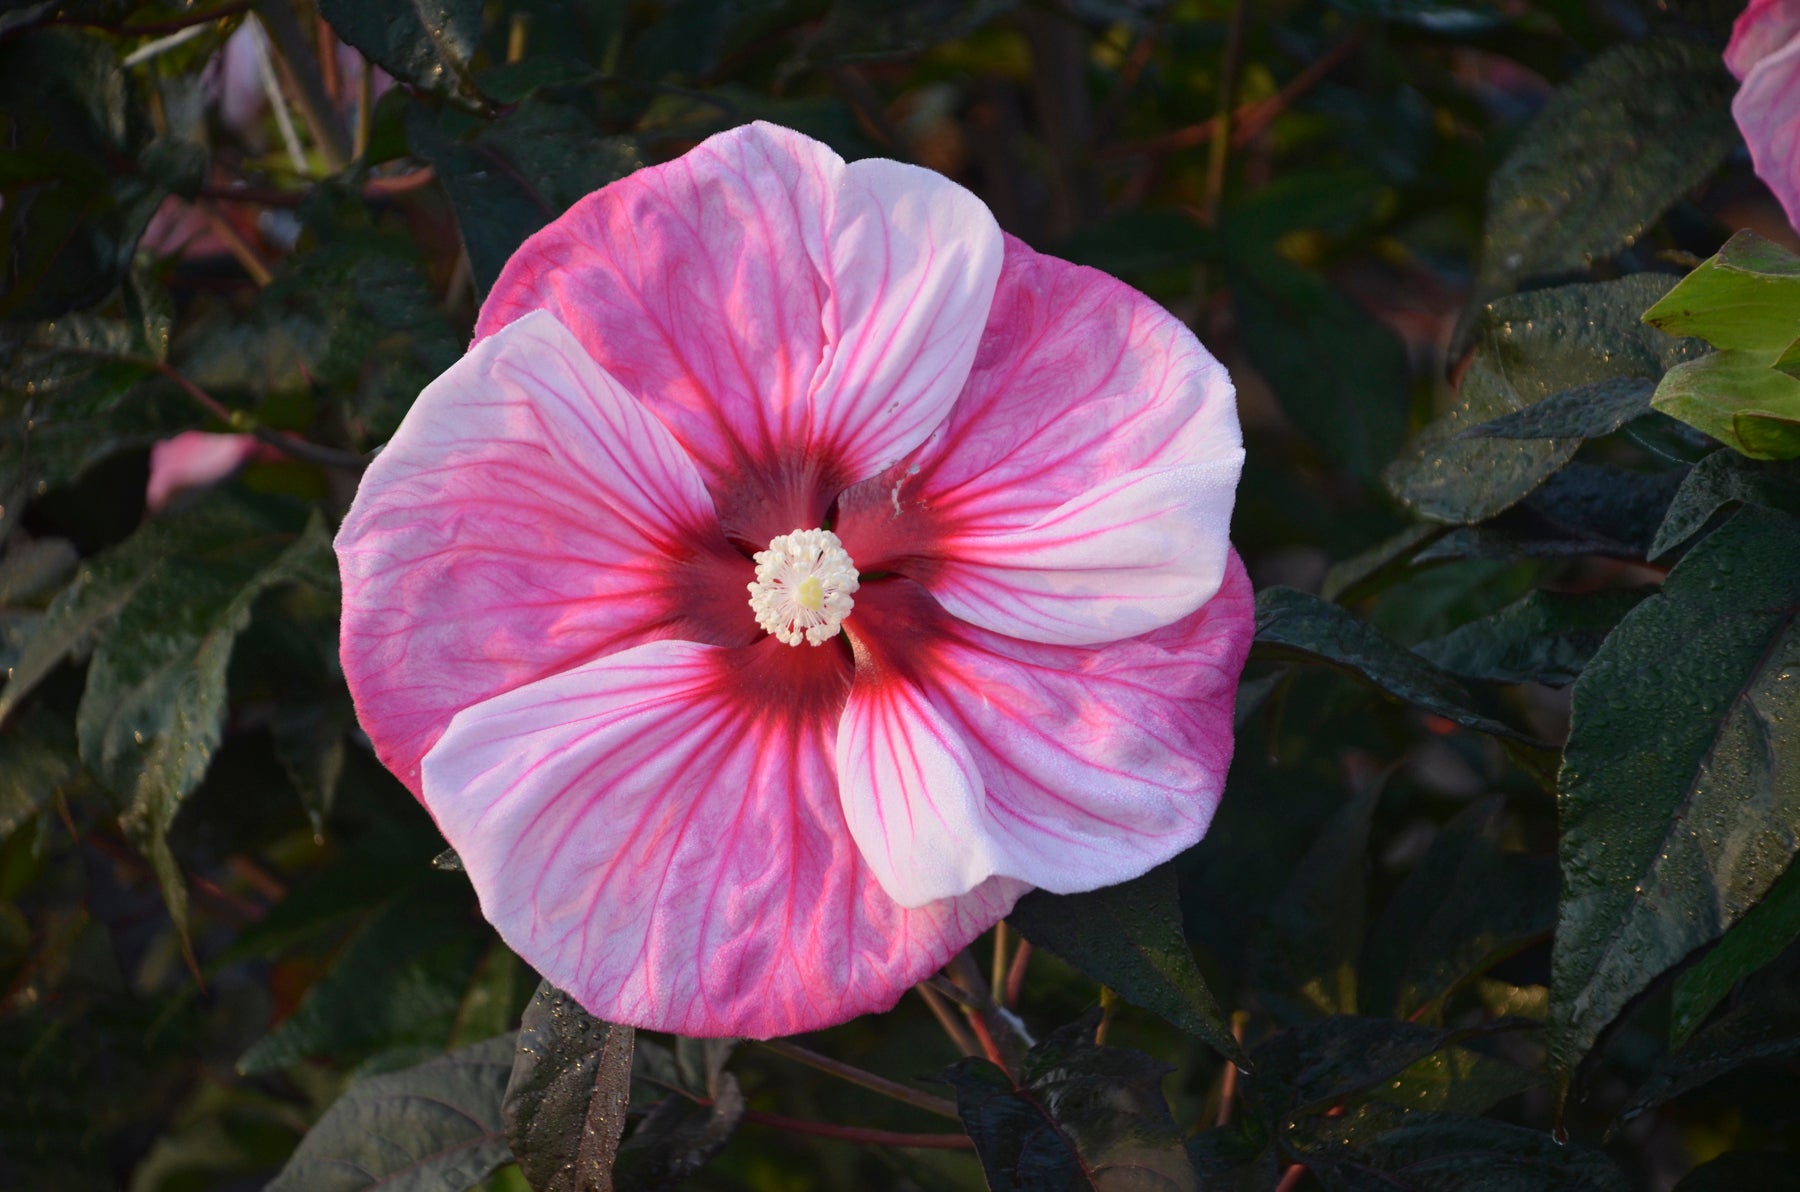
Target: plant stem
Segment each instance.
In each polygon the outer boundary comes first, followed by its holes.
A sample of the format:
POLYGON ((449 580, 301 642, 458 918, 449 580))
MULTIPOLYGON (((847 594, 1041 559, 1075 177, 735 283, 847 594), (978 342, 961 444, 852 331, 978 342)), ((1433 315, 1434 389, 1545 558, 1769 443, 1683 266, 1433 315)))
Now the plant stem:
POLYGON ((851 1083, 949 1119, 960 1122, 960 1116, 954 1103, 949 1100, 916 1090, 908 1086, 781 1039, 763 1040, 760 1046, 851 1083))
POLYGON ((974 1037, 962 1023, 941 994, 935 991, 930 984, 921 982, 913 988, 926 1003, 952 1042, 964 1056, 982 1055, 982 1049, 974 1037))
POLYGON ((1221 72, 1218 108, 1210 140, 1208 168, 1202 210, 1207 225, 1216 225, 1222 201, 1230 142, 1230 132, 1238 85, 1247 13, 1246 0, 1235 0, 1227 29, 1221 72))
POLYGON ((990 986, 995 1000, 1002 1006, 1007 1005, 1006 994, 1007 958, 1009 938, 1009 926, 1003 918, 994 928, 992 964, 990 986))
POLYGON ((268 35, 273 53, 283 67, 303 116, 328 167, 334 173, 343 170, 350 160, 350 141, 327 92, 317 63, 289 0, 255 0, 257 13, 268 35))
POLYGON ((1032 954, 1033 946, 1029 940, 1021 939, 1012 959, 1005 983, 1005 1005, 1009 1008, 1015 1007, 1019 1002, 1028 965, 1032 954))

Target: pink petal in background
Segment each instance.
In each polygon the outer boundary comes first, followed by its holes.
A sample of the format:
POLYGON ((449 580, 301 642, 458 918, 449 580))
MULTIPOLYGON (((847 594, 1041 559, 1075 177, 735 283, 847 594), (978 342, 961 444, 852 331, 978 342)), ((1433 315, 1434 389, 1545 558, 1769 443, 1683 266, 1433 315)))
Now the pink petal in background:
POLYGON ((1724 61, 1742 83, 1732 103, 1732 113, 1748 145, 1755 169, 1780 202, 1792 226, 1800 230, 1800 0, 1756 0, 1737 19, 1724 61))
POLYGON ((729 535, 759 548, 780 533, 822 525, 830 501, 847 484, 872 473, 917 446, 946 415, 974 356, 1000 267, 1001 233, 979 200, 941 176, 888 161, 845 163, 823 144, 760 122, 719 134, 674 162, 643 170, 588 197, 522 247, 496 281, 477 322, 478 338, 537 308, 557 313, 605 368, 667 424, 702 468, 729 535))
POLYGON ((743 593, 747 562, 722 539, 699 473, 667 431, 595 364, 554 317, 539 312, 480 342, 423 393, 392 440, 369 468, 336 541, 345 592, 341 656, 361 720, 383 762, 418 794, 420 760, 456 713, 471 704, 612 651, 671 634, 708 641, 747 642, 759 634, 743 593))
POLYGON ((949 611, 986 629, 1038 641, 1078 645, 1133 636, 1184 617, 1211 596, 1225 571, 1229 522, 1242 453, 1233 389, 1224 369, 1179 321, 1145 297, 1106 275, 1042 255, 1008 237, 1005 263, 981 348, 964 391, 944 427, 910 457, 843 496, 837 532, 862 570, 896 570, 923 584, 949 611))
POLYGON ((884 1009, 1000 918, 1025 887, 994 880, 959 898, 907 911, 886 896, 856 851, 839 804, 830 742, 849 676, 842 654, 764 642, 731 650, 676 640, 650 643, 545 678, 463 711, 423 762, 426 798, 504 940, 600 1018, 695 1036, 771 1036, 811 1030, 884 1009))
POLYGON ((252 435, 188 431, 156 443, 151 447, 149 475, 146 493, 146 508, 153 513, 162 510, 178 492, 213 484, 231 475, 259 452, 259 444, 252 435))

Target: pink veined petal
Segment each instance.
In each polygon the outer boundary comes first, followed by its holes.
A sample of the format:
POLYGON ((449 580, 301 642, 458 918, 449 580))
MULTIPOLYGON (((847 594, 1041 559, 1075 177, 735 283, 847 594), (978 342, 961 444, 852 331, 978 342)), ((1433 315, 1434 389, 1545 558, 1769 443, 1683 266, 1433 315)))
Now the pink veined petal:
POLYGON ((696 468, 666 430, 597 366, 554 317, 540 312, 481 342, 424 391, 393 438, 367 471, 336 541, 345 597, 340 653, 359 716, 382 761, 417 794, 420 760, 460 709, 588 659, 657 638, 675 636, 732 644, 754 641, 758 632, 742 589, 753 569, 723 539, 696 468))
POLYGON ((1755 170, 1782 204, 1791 225, 1800 228, 1800 37, 1793 37, 1751 66, 1732 102, 1732 113, 1749 147, 1755 170))
POLYGON ((1224 370, 1185 326, 1148 299, 1104 274, 1044 256, 1008 237, 1006 257, 984 339, 964 391, 939 432, 895 467, 843 494, 836 531, 863 571, 896 571, 922 584, 955 615, 995 632, 1047 643, 1088 644, 1138 635, 1187 615, 1213 595, 1225 570, 1229 521, 1243 456, 1232 385, 1224 370))
POLYGON ((830 502, 847 485, 879 470, 922 442, 943 419, 969 372, 1000 268, 1002 234, 979 199, 939 175, 889 161, 845 163, 828 147, 791 131, 758 122, 717 135, 676 161, 638 172, 584 199, 525 244, 503 270, 480 312, 476 336, 486 336, 530 310, 548 309, 573 330, 596 360, 665 422, 700 465, 730 536, 760 547, 780 533, 822 525, 830 502))
POLYGON ((521 957, 603 1019, 694 1036, 771 1036, 817 1029, 885 1008, 1006 912, 1025 887, 995 880, 960 898, 905 910, 883 892, 858 854, 843 820, 832 764, 832 733, 847 678, 842 652, 787 647, 770 640, 749 648, 727 649, 680 641, 654 642, 563 672, 461 712, 425 761, 425 800, 471 876, 486 916, 521 957))
MULTIPOLYGON (((879 581, 863 589, 852 621, 858 644, 909 688, 905 706, 928 705, 932 734, 954 734, 973 761, 981 787, 980 805, 954 855, 981 858, 984 870, 1060 893, 1079 892, 1129 880, 1181 852, 1203 837, 1218 804, 1232 752, 1236 685, 1253 635, 1253 594, 1241 564, 1233 553, 1216 596, 1188 617, 1142 636, 1095 647, 1066 647, 1018 641, 957 621, 906 580, 879 581)), ((903 798, 885 790, 879 794, 889 824, 903 798)), ((864 797, 859 780, 845 774, 845 798, 864 797)), ((904 787, 904 802, 915 809, 924 787, 904 787)))
POLYGON ((1758 63, 1790 43, 1800 31, 1800 0, 1752 0, 1734 22, 1731 37, 1724 53, 1725 64, 1741 82, 1758 63))
POLYGON ((258 452, 258 444, 253 436, 241 434, 224 434, 188 431, 152 445, 145 504, 152 513, 162 509, 174 495, 182 490, 209 485, 228 477, 258 452))

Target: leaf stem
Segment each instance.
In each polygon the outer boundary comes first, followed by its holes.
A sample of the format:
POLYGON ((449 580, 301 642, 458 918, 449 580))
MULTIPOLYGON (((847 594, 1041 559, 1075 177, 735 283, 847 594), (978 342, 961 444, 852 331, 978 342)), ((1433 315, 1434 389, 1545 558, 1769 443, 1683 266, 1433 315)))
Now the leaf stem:
POLYGON ((952 1042, 964 1056, 977 1056, 982 1054, 982 1049, 972 1034, 962 1023, 942 994, 936 991, 929 982, 921 982, 913 987, 931 1011, 952 1042))
POLYGON ((1003 919, 996 924, 994 929, 992 962, 990 986, 994 999, 1002 1006, 1006 1005, 1007 956, 1010 932, 1008 923, 1003 919))
POLYGON ((1005 1004, 1009 1009, 1016 1006, 1021 998, 1023 985, 1033 948, 1032 942, 1022 937, 1014 953, 1005 983, 1005 1004))
POLYGON ((949 1100, 929 1094, 782 1039, 761 1041, 761 1046, 776 1053, 877 1093, 955 1121, 961 1120, 955 1104, 949 1100))

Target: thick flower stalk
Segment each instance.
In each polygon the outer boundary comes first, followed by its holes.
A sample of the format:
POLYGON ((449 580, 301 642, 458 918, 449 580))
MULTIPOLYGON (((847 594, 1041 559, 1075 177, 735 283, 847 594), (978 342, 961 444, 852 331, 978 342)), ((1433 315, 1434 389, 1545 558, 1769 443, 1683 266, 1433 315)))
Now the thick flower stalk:
POLYGON ((362 721, 381 758, 423 801, 467 868, 488 917, 518 954, 604 1019, 693 1035, 778 1036, 884 1009, 1000 918, 1027 888, 1077 892, 1130 879, 1195 843, 1214 812, 1231 752, 1234 693, 1252 630, 1250 587, 1226 537, 1243 450, 1226 372, 1179 322, 1129 287, 1006 238, 977 199, 937 174, 886 160, 846 164, 821 143, 756 123, 592 194, 521 247, 486 298, 470 353, 429 387, 368 472, 337 541, 344 583, 343 661, 362 721))
POLYGON ((1741 85, 1732 103, 1732 113, 1748 145, 1755 170, 1782 204, 1791 225, 1800 230, 1800 0, 1752 0, 1735 22, 1723 60, 1741 85))

